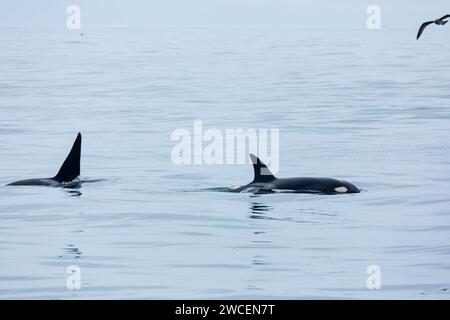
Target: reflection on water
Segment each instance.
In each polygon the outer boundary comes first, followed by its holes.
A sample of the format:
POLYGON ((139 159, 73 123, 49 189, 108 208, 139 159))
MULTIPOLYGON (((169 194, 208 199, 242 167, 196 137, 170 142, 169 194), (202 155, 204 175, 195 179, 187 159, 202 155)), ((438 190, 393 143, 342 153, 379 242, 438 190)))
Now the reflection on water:
POLYGON ((64 249, 69 255, 73 255, 74 258, 77 259, 81 257, 82 253, 79 248, 76 247, 72 244, 68 244, 64 249))
POLYGON ((255 202, 251 202, 250 211, 251 211, 250 218, 255 219, 263 219, 267 216, 265 215, 272 210, 273 210, 273 207, 270 206, 265 204, 255 202))
POLYGON ((83 194, 79 191, 77 190, 67 190, 69 191, 65 191, 73 197, 79 197, 83 194))

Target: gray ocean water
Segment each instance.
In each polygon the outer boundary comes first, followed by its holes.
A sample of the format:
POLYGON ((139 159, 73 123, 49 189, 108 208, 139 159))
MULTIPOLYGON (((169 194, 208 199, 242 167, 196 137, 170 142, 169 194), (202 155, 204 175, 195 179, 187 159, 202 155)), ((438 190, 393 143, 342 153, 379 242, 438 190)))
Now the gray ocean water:
POLYGON ((66 30, 6 29, 0 30, 0 298, 53 299, 265 298, 450 299, 450 69, 448 29, 432 29, 416 42, 415 30, 386 28, 378 31, 342 29, 154 29, 83 29, 84 35, 66 30), (319 176, 347 179, 365 191, 359 194, 334 196, 295 194, 235 194, 210 189, 244 185, 253 178, 251 165, 174 165, 171 159, 171 132, 182 127, 192 131, 195 120, 202 120, 204 128, 275 128, 280 130, 280 177, 319 176), (83 135, 81 178, 100 181, 85 184, 79 189, 2 186, 18 179, 54 176, 80 130, 83 135), (67 289, 67 267, 74 265, 81 269, 81 290, 67 289), (380 268, 381 290, 367 289, 367 268, 373 264, 380 268))

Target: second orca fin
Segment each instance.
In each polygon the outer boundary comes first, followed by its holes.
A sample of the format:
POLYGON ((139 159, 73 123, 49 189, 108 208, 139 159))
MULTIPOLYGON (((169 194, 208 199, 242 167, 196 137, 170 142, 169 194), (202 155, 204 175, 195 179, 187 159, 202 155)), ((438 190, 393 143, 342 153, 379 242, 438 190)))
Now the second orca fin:
POLYGON ((250 157, 253 164, 254 172, 254 178, 253 183, 264 182, 269 182, 275 180, 276 178, 271 172, 269 169, 259 158, 252 154, 250 154, 250 157))

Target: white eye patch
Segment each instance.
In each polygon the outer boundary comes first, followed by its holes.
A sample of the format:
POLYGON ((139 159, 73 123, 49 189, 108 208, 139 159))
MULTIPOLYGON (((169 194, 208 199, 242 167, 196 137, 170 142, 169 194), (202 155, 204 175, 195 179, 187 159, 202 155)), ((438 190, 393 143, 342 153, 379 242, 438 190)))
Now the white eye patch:
POLYGON ((336 192, 341 193, 345 193, 349 190, 345 187, 343 185, 342 187, 338 187, 334 189, 336 192))

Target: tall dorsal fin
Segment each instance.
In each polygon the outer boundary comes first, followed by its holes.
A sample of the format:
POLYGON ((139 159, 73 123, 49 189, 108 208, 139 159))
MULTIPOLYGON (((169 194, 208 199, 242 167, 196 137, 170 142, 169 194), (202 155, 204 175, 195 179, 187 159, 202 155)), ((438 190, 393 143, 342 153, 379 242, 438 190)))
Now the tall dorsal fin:
POLYGON ((264 182, 269 182, 277 178, 271 173, 269 169, 259 158, 252 154, 250 154, 250 157, 253 164, 254 172, 254 178, 253 183, 264 182))
POLYGON ((81 146, 82 139, 80 133, 78 133, 77 137, 73 145, 71 150, 60 169, 57 175, 53 179, 59 182, 68 182, 73 180, 80 175, 80 168, 81 146))

